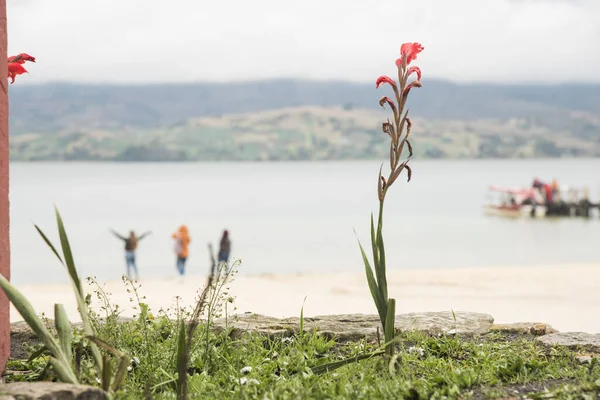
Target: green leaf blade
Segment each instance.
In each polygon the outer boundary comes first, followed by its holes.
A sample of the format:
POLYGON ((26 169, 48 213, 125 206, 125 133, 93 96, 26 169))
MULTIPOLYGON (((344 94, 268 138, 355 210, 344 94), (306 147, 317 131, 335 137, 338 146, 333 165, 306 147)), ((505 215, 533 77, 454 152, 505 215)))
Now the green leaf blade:
POLYGON ((387 306, 387 312, 384 327, 385 344, 385 348, 387 355, 391 356, 394 352, 394 345, 393 341, 395 336, 395 314, 396 304, 395 299, 388 299, 387 306))
MULTIPOLYGON (((373 213, 371 213, 371 240, 374 265, 375 270, 377 270, 380 262, 379 257, 377 245, 377 239, 375 231, 373 216, 373 213)), ((381 283, 378 278, 378 285, 381 283)))
MULTIPOLYGON (((67 234, 59 211, 55 206, 55 212, 64 260, 63 265, 66 265, 74 290, 79 313, 82 321, 84 333, 89 336, 96 336, 90 321, 85 301, 85 297, 81 283, 75 265, 67 234)), ((90 347, 99 375, 101 375, 104 364, 99 350, 96 344, 92 342, 90 347)), ((46 241, 56 254, 54 246, 43 236, 46 241)), ((63 260, 58 256, 61 261, 63 260)))
POLYGON ((377 237, 376 244, 378 249, 379 255, 379 263, 376 269, 376 273, 380 291, 381 291, 381 295, 386 302, 388 298, 387 274, 386 267, 386 262, 384 242, 383 240, 381 223, 379 225, 377 231, 377 237))
POLYGON ((70 276, 76 286, 79 292, 83 297, 83 291, 81 286, 81 282, 78 276, 77 270, 76 270, 73 257, 72 252, 62 218, 57 208, 55 206, 55 211, 60 240, 65 262, 70 276))
POLYGON ((42 238, 62 264, 62 265, 66 265, 65 264, 62 258, 59 254, 55 247, 43 232, 37 225, 33 225, 42 238))
POLYGON ((381 297, 381 293, 379 289, 376 281, 371 267, 363 247, 359 240, 357 238, 360 249, 365 267, 365 269, 368 285, 383 326, 385 320, 386 310, 386 305, 385 300, 381 297))
POLYGON ((23 318, 28 325, 51 353, 55 355, 60 352, 60 348, 48 330, 47 330, 42 321, 37 315, 31 304, 4 276, 0 275, 0 286, 8 298, 23 318))
POLYGON ((72 332, 72 327, 65 310, 63 304, 55 304, 55 326, 58 334, 60 347, 64 353, 67 360, 72 361, 72 341, 73 337, 72 332))

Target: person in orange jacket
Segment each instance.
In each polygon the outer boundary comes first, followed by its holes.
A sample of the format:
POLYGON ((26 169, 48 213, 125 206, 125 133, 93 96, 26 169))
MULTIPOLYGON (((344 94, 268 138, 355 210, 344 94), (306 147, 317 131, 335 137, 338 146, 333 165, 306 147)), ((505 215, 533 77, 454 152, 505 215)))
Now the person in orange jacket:
POLYGON ((189 234, 188 229, 186 225, 181 225, 177 232, 173 233, 172 237, 175 239, 175 252, 177 256, 176 265, 178 271, 181 276, 183 276, 185 272, 185 264, 189 255, 189 244, 191 240, 189 234))

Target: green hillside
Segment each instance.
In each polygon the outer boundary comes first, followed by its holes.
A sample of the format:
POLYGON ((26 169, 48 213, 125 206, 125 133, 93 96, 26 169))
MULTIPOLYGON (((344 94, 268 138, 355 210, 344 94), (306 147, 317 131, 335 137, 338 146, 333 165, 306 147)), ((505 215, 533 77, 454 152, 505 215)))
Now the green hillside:
MULTIPOLYGON (((64 84, 10 86, 11 160, 105 160, 138 161, 235 160, 310 160, 370 158, 386 156, 385 135, 380 132, 381 121, 388 115, 379 109, 377 98, 388 93, 369 84, 281 80, 243 83, 120 86, 64 84)), ((600 152, 600 85, 511 86, 507 85, 458 85, 443 81, 425 80, 423 89, 412 91, 409 106, 414 119, 413 142, 417 157, 449 157, 458 158, 503 157, 598 156, 600 152)))

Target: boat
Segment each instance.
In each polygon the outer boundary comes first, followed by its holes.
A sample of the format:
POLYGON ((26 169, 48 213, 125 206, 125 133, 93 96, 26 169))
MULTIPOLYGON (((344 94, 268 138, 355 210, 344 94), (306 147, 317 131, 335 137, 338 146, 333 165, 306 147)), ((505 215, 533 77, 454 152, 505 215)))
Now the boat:
POLYGON ((531 187, 512 187, 493 185, 489 186, 488 200, 483 208, 486 215, 517 218, 524 217, 536 218, 549 217, 580 217, 589 218, 593 212, 599 213, 600 204, 590 202, 589 197, 589 192, 587 188, 580 189, 573 187, 543 184, 537 178, 531 187))
POLYGON ((545 205, 544 199, 539 191, 534 188, 507 187, 505 186, 493 185, 489 187, 488 201, 484 206, 484 214, 495 216, 519 218, 520 217, 545 217, 547 209, 545 205))

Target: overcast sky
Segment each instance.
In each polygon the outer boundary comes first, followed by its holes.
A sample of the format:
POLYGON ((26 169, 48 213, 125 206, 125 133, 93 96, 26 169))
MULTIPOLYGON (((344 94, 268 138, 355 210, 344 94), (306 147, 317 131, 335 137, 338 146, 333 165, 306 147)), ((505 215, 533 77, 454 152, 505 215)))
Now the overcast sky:
POLYGON ((373 81, 380 74, 394 74, 400 43, 411 41, 421 42, 425 49, 417 61, 424 73, 423 82, 430 76, 458 81, 533 82, 600 81, 600 0, 286 0, 8 0, 9 54, 26 52, 37 57, 38 63, 27 67, 31 75, 19 79, 19 83, 61 80, 99 82, 220 81, 289 77, 320 79, 338 79, 364 82, 373 81))

